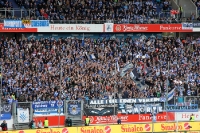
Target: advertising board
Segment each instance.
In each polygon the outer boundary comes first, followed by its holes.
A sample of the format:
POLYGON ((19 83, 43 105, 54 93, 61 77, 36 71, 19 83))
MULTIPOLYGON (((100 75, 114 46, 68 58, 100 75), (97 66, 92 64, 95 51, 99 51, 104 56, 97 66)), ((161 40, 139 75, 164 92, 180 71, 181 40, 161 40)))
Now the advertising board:
MULTIPOLYGON (((119 117, 121 119, 122 123, 131 123, 135 122, 133 123, 146 122, 151 122, 152 120, 150 114, 130 114, 126 115, 120 114, 116 114, 118 115, 101 116, 90 116, 89 115, 91 124, 114 124, 112 123, 116 124, 119 117)), ((161 122, 168 121, 173 121, 175 120, 175 116, 173 112, 171 113, 172 112, 168 113, 164 112, 162 113, 158 113, 156 116, 157 121, 161 122)), ((85 115, 83 118, 84 121, 85 117, 85 115)))
POLYGON ((142 33, 157 32, 195 32, 200 31, 197 23, 194 28, 191 23, 189 24, 184 23, 182 24, 112 24, 108 23, 102 24, 49 24, 48 21, 44 21, 34 20, 35 21, 26 20, 29 21, 25 23, 17 21, 14 24, 14 20, 10 25, 10 21, 6 21, 5 26, 2 22, 0 25, 0 32, 28 32, 37 33, 35 32, 44 33, 52 32, 57 33, 63 33, 67 32, 78 33, 84 32, 85 33, 100 33, 104 32, 109 33, 131 33, 138 32, 142 33))
POLYGON ((75 127, 71 127, 69 128, 49 128, 39 129, 21 130, 6 131, 0 131, 0 133, 77 133, 77 128, 75 127))
MULTIPOLYGON (((132 133, 130 132, 139 133, 148 133, 152 132, 152 124, 150 123, 151 124, 145 123, 147 124, 130 124, 114 125, 96 126, 90 126, 84 127, 86 126, 78 127, 74 127, 56 128, 36 129, 34 130, 23 130, 5 131, 1 131, 1 133, 132 133)), ((179 132, 183 132, 183 131, 192 133, 191 132, 195 131, 195 133, 199 130, 199 128, 200 122, 192 122, 188 123, 180 122, 182 123, 178 123, 178 125, 176 123, 155 123, 154 126, 154 132, 162 132, 166 133, 171 131, 173 132, 178 129, 178 133, 179 132), (188 128, 189 126, 193 128, 188 128), (178 126, 178 128, 176 127, 178 126)))
POLYGON ((4 23, 4 28, 27 28, 42 27, 49 27, 49 20, 6 20, 5 18, 4 23))
MULTIPOLYGON (((185 24, 114 24, 113 27, 113 32, 193 32, 193 27, 186 27, 185 24)), ((106 31, 107 27, 107 24, 105 24, 105 30, 104 30, 106 33, 107 29, 106 31)), ((110 26, 109 23, 108 26, 110 26)), ((111 31, 110 29, 109 32, 111 31)))
MULTIPOLYGON (((114 125, 98 126, 80 127, 78 127, 77 133, 89 133, 93 132, 104 133, 122 133, 141 132, 139 133, 146 132, 152 132, 152 124, 148 124, 148 123, 146 124, 130 124, 114 125)), ((175 131, 177 128, 177 124, 175 123, 155 123, 154 126, 154 132, 166 132, 175 131)), ((200 122, 182 122, 178 123, 178 131, 198 131, 199 129, 200 122), (190 125, 193 128, 189 128, 190 125)))
POLYGON ((4 24, 2 23, 0 23, 0 32, 6 32, 10 33, 13 32, 11 33, 25 32, 29 32, 34 33, 38 32, 37 28, 4 28, 4 24))
POLYGON ((195 118, 195 121, 200 121, 200 112, 179 112, 175 114, 175 120, 178 121, 189 121, 191 115, 193 114, 195 118))
POLYGON ((103 32, 103 24, 50 24, 49 27, 38 27, 38 32, 103 32))
POLYGON ((49 121, 49 126, 52 127, 57 127, 58 125, 63 126, 65 125, 65 116, 63 115, 59 116, 33 116, 33 120, 37 123, 41 120, 43 122, 47 117, 49 121))

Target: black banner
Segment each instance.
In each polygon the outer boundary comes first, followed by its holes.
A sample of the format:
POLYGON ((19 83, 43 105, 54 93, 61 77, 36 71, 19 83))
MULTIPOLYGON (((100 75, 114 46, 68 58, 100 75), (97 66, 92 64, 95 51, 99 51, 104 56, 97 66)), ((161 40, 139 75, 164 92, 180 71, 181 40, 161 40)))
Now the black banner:
MULTIPOLYGON (((89 100, 88 103, 90 105, 105 105, 117 103, 116 104, 132 103, 140 104, 147 103, 156 103, 165 102, 165 98, 133 98, 131 99, 113 99, 107 100, 109 99, 103 100, 89 100)), ((167 95, 170 95, 167 97, 170 97, 171 92, 167 95)))
POLYGON ((103 116, 116 115, 117 109, 117 107, 101 107, 97 106, 95 107, 84 107, 84 115, 87 116, 103 116), (115 109, 115 113, 114 111, 115 109))

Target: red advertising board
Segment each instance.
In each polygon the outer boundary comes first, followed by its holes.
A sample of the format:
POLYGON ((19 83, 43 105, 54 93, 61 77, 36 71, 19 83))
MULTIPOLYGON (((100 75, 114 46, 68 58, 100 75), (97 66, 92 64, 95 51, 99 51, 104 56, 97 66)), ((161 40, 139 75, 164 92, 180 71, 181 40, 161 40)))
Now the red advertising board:
MULTIPOLYGON (((90 116, 89 115, 91 124, 111 124, 116 123, 118 118, 121 118, 122 123, 132 123, 147 122, 151 122, 152 120, 150 116, 150 114, 131 114, 125 115, 119 114, 116 116, 90 116)), ((37 123, 40 119, 43 122, 45 119, 46 117, 49 121, 49 126, 55 126, 62 125, 63 127, 65 120, 65 116, 58 116, 34 116, 33 118, 36 122, 37 123), (59 121, 60 120, 60 123, 59 121)), ((175 121, 175 113, 171 112, 165 112, 157 114, 157 120, 158 122, 171 121, 175 121)), ((85 115, 83 118, 84 121, 85 117, 85 115)))
POLYGON ((43 123, 46 118, 49 120, 49 126, 56 126, 57 128, 58 124, 60 126, 64 126, 65 124, 65 116, 61 115, 62 116, 36 116, 38 117, 34 116, 33 119, 37 124, 40 120, 41 120, 43 123))
POLYGON ((0 23, 0 32, 17 32, 15 33, 20 32, 37 32, 37 28, 4 28, 4 24, 0 23))
MULTIPOLYGON (((122 123, 131 123, 135 122, 133 123, 146 122, 151 122, 152 120, 150 114, 133 114, 125 115, 119 114, 116 116, 90 116, 89 115, 91 124, 110 124, 117 123, 117 119, 120 118, 121 118, 122 123)), ((175 119, 175 114, 172 112, 165 112, 157 114, 156 118, 158 119, 156 120, 162 122, 167 121, 174 121, 175 119)), ((82 118, 85 119, 85 117, 82 118)))
POLYGON ((184 27, 184 25, 180 24, 114 24, 113 27, 113 32, 193 32, 193 29, 189 27, 184 27))

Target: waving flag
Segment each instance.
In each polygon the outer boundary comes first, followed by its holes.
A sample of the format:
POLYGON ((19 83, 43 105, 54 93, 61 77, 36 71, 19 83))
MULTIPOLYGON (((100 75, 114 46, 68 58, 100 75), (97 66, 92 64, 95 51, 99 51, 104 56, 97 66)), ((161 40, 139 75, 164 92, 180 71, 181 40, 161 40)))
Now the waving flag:
POLYGON ((133 67, 134 67, 132 63, 130 63, 126 65, 125 66, 122 70, 120 74, 121 77, 125 76, 127 72, 131 69, 133 69, 133 67))

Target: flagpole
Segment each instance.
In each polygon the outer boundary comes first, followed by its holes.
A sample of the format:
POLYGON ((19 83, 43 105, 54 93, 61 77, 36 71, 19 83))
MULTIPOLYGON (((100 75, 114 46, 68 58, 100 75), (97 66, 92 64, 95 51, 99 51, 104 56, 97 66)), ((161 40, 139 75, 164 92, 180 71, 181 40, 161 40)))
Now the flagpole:
MULTIPOLYGON (((164 106, 168 106, 168 95, 169 91, 168 88, 169 90, 168 86, 169 74, 169 69, 170 61, 170 57, 168 57, 167 60, 168 67, 167 70, 168 68, 167 79, 167 83, 166 90, 167 88, 166 101, 166 105, 164 106)), ((168 113, 166 109, 166 121, 168 121, 168 113)))
MULTIPOLYGON (((3 67, 2 69, 2 63, 0 67, 1 69, 0 73, 1 75, 0 74, 1 82, 1 86, 0 90, 1 88, 0 93, 0 109, 2 105, 1 106, 2 102, 2 88, 3 90, 2 86, 2 82, 3 74, 3 69, 2 71, 3 67)), ((0 111, 0 121, 1 119, 1 109, 0 111)))
POLYGON ((117 68, 116 70, 117 64, 115 62, 115 78, 114 91, 114 117, 115 115, 115 109, 116 111, 115 106, 116 106, 115 103, 115 93, 116 85, 117 81, 116 83, 116 78, 117 70, 116 72, 117 68))

